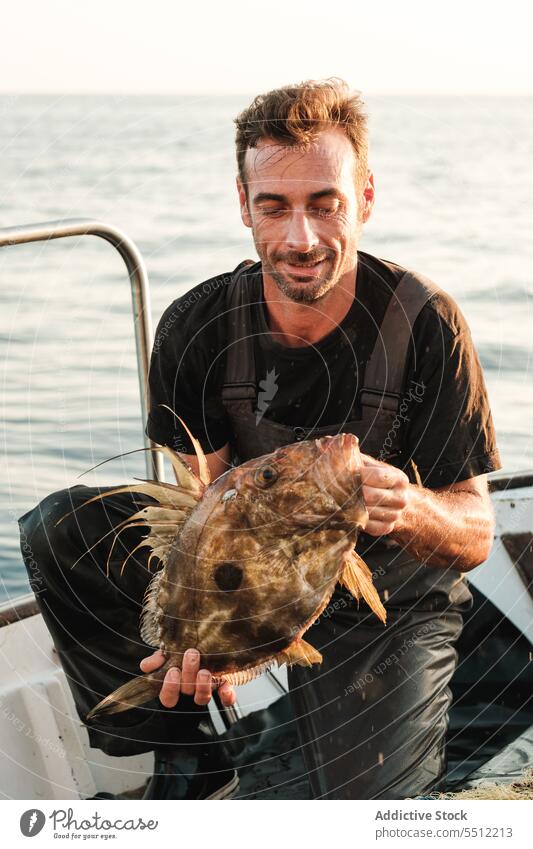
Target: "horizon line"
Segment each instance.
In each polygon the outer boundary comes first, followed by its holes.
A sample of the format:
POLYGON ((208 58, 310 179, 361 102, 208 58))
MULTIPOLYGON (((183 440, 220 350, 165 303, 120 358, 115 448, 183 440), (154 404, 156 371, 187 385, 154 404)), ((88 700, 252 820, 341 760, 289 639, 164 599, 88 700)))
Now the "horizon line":
MULTIPOLYGON (((196 92, 186 91, 165 92, 157 91, 150 92, 90 91, 0 91, 0 97, 102 97, 155 97, 159 98, 174 97, 255 97, 254 93, 250 91, 232 91, 228 92, 201 90, 196 92)), ((533 97, 533 91, 523 92, 481 92, 477 91, 457 92, 442 92, 438 91, 418 92, 403 92, 363 91, 359 89, 353 89, 361 92, 364 97, 515 97, 533 97)))

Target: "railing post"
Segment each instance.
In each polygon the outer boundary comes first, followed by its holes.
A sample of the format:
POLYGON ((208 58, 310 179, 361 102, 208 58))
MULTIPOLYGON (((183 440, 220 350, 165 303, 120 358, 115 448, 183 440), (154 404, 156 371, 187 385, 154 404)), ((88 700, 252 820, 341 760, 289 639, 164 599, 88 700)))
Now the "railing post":
MULTIPOLYGON (((117 228, 96 220, 76 218, 4 228, 0 228, 0 247, 74 236, 93 235, 102 238, 111 243, 124 260, 130 280, 136 345, 144 445, 150 448, 153 444, 145 434, 149 405, 148 372, 153 337, 149 285, 148 276, 142 255, 135 244, 127 235, 117 228)), ((146 455, 147 477, 164 481, 164 471, 163 458, 159 452, 148 451, 146 455)))

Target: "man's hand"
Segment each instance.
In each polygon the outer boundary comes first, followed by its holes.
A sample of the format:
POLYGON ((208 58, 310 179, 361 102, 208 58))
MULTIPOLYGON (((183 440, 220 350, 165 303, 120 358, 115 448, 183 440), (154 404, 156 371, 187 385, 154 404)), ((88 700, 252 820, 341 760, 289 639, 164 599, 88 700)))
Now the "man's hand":
MULTIPOLYGON (((182 671, 175 667, 170 668, 166 674, 159 697, 162 704, 168 708, 174 707, 178 702, 180 693, 187 695, 194 695, 194 702, 199 705, 205 705, 211 700, 213 684, 211 672, 205 669, 200 669, 200 653, 194 649, 188 649, 184 655, 182 671)), ((146 673, 154 671, 163 665, 165 658, 162 651, 158 650, 151 655, 143 659, 140 664, 141 670, 146 673)), ((236 700, 236 695, 232 686, 224 682, 219 688, 219 694, 223 705, 227 707, 233 705, 236 700)))
POLYGON ((361 476, 363 484, 363 495, 369 516, 369 520, 363 531, 372 536, 379 536, 389 534, 401 527, 404 515, 412 503, 415 496, 407 475, 402 471, 389 464, 377 460, 365 454, 360 454, 364 465, 361 469, 361 476))
POLYGON ((363 531, 372 536, 388 535, 416 558, 430 565, 455 568, 462 572, 468 571, 484 562, 490 554, 494 530, 494 513, 488 490, 486 475, 481 475, 436 489, 410 484, 405 472, 362 453, 362 470, 363 494, 370 518, 363 531))

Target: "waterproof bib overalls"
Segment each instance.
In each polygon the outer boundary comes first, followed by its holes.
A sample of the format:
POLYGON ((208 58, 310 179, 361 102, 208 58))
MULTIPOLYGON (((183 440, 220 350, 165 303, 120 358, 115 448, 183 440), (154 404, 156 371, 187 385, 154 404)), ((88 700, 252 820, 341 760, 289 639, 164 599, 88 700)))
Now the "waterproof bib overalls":
MULTIPOLYGON (((358 544, 388 611, 388 622, 385 628, 362 602, 360 608, 340 586, 317 623, 306 633, 306 640, 322 653, 325 662, 310 669, 295 667, 289 671, 291 698, 313 796, 323 798, 400 798, 427 790, 438 782, 445 769, 444 739, 451 696, 448 684, 456 665, 454 644, 462 628, 461 612, 471 607, 471 595, 457 570, 424 566, 396 545, 362 535, 358 544)), ((231 425, 233 458, 240 463, 296 441, 344 432, 356 434, 363 452, 382 459, 402 456, 397 415, 403 395, 406 365, 413 324, 422 307, 438 289, 429 279, 405 271, 392 295, 366 368, 359 400, 360 417, 326 427, 305 429, 282 424, 256 414, 257 384, 254 359, 252 309, 261 302, 259 264, 242 264, 236 268, 227 296, 229 337, 222 399, 231 425)))
MULTIPOLYGON (((362 536, 360 550, 373 573, 374 582, 387 608, 387 626, 383 626, 362 602, 360 607, 339 587, 325 611, 305 636, 323 655, 324 663, 311 669, 295 668, 289 672, 291 700, 313 796, 332 798, 398 798, 426 791, 437 783, 444 772, 444 740, 450 696, 449 683, 457 661, 453 645, 462 628, 461 611, 471 606, 470 594, 458 571, 423 566, 401 550, 362 536)), ((28 575, 82 720, 99 700, 139 673, 139 662, 151 652, 139 636, 139 619, 144 592, 153 574, 147 567, 148 551, 140 549, 122 573, 123 561, 139 542, 142 531, 133 527, 115 540, 114 528, 150 499, 121 492, 82 507, 94 495, 114 489, 77 486, 51 494, 20 519, 21 548, 28 575)), ((363 451, 375 456, 398 454, 396 419, 411 329, 417 314, 435 289, 430 283, 406 273, 393 295, 366 371, 361 396, 362 416, 331 427, 308 431, 257 418, 253 410, 257 391, 251 334, 251 308, 261 295, 257 266, 240 265, 227 288, 229 342, 223 399, 231 424, 234 457, 242 462, 294 441, 344 431, 358 435, 363 451)), ((157 699, 139 708, 106 717, 88 727, 90 744, 112 755, 131 755, 166 746, 201 744, 197 728, 207 709, 195 706, 191 697, 181 697, 175 709, 164 708, 157 699)))

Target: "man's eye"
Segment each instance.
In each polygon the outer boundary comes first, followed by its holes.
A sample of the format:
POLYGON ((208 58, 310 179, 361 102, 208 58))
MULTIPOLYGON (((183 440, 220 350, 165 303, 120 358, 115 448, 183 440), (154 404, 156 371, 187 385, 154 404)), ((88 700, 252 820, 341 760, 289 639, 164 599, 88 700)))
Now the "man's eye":
POLYGON ((262 208, 262 210, 261 210, 263 214, 270 217, 274 216, 279 215, 284 212, 284 208, 262 208))
POLYGON ((318 217, 325 218, 332 217, 337 213, 338 209, 337 207, 320 207, 315 210, 318 217))

